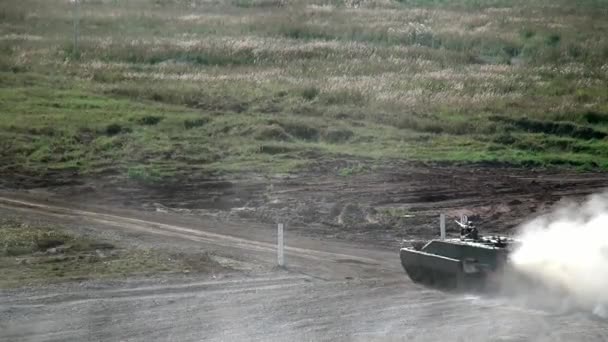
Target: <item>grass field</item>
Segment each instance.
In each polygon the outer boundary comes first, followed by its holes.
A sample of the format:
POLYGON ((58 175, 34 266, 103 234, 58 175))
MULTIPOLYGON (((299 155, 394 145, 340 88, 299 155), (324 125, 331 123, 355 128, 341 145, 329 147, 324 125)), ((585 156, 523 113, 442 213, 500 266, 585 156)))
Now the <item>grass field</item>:
POLYGON ((3 173, 23 172, 40 174, 53 170, 70 170, 81 175, 110 174, 150 182, 177 177, 249 171, 280 172, 303 170, 314 160, 339 158, 362 159, 380 163, 390 160, 506 163, 525 166, 562 166, 589 169, 608 169, 608 1, 523 0, 349 0, 345 1, 281 0, 85 0, 80 7, 80 41, 76 52, 72 42, 72 4, 62 0, 4 0, 0 6, 0 163, 3 173))

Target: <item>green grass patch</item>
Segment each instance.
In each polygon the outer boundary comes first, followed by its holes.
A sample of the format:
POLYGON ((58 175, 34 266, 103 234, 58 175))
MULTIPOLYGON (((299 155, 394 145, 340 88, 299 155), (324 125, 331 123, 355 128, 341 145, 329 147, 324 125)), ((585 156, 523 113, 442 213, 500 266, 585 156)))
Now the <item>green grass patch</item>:
POLYGON ((335 158, 341 156, 360 158, 450 161, 475 163, 485 161, 517 164, 575 166, 606 165, 603 159, 592 161, 592 155, 605 147, 604 115, 596 111, 568 117, 574 121, 556 121, 488 115, 473 116, 443 111, 426 115, 395 112, 387 112, 364 116, 347 111, 349 103, 334 102, 329 108, 326 102, 303 98, 296 90, 279 96, 253 93, 241 96, 239 100, 256 104, 245 107, 231 107, 225 94, 219 94, 215 88, 199 93, 201 100, 191 107, 187 101, 181 105, 119 95, 93 95, 94 86, 85 83, 78 90, 67 88, 57 90, 28 87, 0 88, 0 93, 5 101, 0 106, 6 117, 0 124, 0 131, 6 139, 2 156, 14 167, 41 174, 50 170, 72 170, 82 175, 112 171, 126 179, 150 185, 173 181, 190 174, 206 174, 241 171, 256 171, 265 172, 301 170, 302 166, 320 158, 335 158), (548 135, 573 139, 568 148, 559 149, 542 138, 548 135), (326 115, 298 115, 303 107, 308 112, 329 109, 326 115), (271 103, 273 111, 260 110, 271 103), (568 152, 560 156, 554 155, 559 151, 568 152), (590 146, 586 140, 595 140, 590 146))
POLYGON ((365 173, 371 171, 370 167, 365 165, 361 163, 356 163, 356 164, 348 166, 342 168, 338 170, 338 175, 344 177, 352 176, 365 173))
POLYGON ((514 119, 497 116, 492 118, 493 120, 505 122, 512 125, 517 129, 529 132, 549 134, 560 136, 567 136, 579 139, 587 140, 592 139, 602 139, 606 137, 608 133, 586 126, 577 125, 571 122, 565 122, 545 121, 526 118, 518 118, 514 119))
POLYGON ((222 269, 208 254, 192 255, 178 255, 150 249, 124 249, 107 242, 82 237, 54 227, 42 226, 33 226, 7 220, 0 222, 0 267, 4 275, 0 279, 0 288, 44 285, 52 283, 93 279, 121 278, 129 276, 149 276, 164 273, 203 272, 222 269))

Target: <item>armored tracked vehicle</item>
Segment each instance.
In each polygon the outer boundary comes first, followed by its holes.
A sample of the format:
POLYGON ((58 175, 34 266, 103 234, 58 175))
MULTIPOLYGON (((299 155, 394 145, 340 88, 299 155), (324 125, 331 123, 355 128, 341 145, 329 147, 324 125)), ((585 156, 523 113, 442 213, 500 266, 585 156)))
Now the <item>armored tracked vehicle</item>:
POLYGON ((453 289, 467 289, 490 290, 495 288, 499 285, 501 275, 510 270, 508 263, 508 256, 518 242, 510 238, 501 236, 481 236, 476 228, 464 215, 460 221, 455 221, 461 228, 460 238, 445 239, 445 226, 442 221, 441 238, 432 240, 420 247, 403 247, 400 251, 400 258, 404 269, 412 281, 435 287, 453 289))

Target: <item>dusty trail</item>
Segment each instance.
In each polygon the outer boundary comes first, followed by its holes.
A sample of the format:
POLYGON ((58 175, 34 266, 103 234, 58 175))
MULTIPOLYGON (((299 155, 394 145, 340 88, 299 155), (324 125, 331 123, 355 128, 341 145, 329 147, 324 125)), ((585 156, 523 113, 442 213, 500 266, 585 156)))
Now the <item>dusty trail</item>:
MULTIPOLYGON (((224 227, 227 234, 220 234, 196 229, 110 214, 78 209, 73 209, 55 205, 23 200, 17 200, 4 197, 0 197, 0 207, 22 212, 31 215, 51 217, 62 219, 75 219, 117 229, 188 240, 197 242, 204 246, 220 247, 222 251, 237 253, 262 262, 273 263, 276 257, 276 244, 256 240, 263 234, 272 237, 275 231, 261 232, 253 227, 247 230, 242 227, 224 227), (234 233, 247 234, 247 238, 237 237, 228 233, 234 233), (230 228, 239 228, 238 232, 230 228)), ((401 275, 396 251, 391 252, 382 250, 369 249, 364 247, 345 244, 323 242, 302 237, 292 234, 287 234, 285 252, 289 262, 289 268, 293 271, 299 271, 319 277, 336 278, 359 276, 361 268, 366 270, 365 276, 388 276, 394 278, 395 274, 401 275), (330 270, 327 266, 329 263, 334 264, 330 270), (307 246, 321 247, 313 250, 307 246)))
MULTIPOLYGON (((118 284, 75 284, 27 290, 0 291, 0 341, 152 341, 201 341, 337 340, 476 341, 608 341, 608 325, 586 313, 560 310, 556 307, 533 307, 508 298, 488 298, 444 293, 416 286, 406 279, 399 265, 396 251, 371 248, 357 244, 315 240, 291 234, 287 239, 289 270, 203 279, 178 280, 158 282, 154 280, 129 282, 118 284)), ((262 237, 270 231, 255 227, 226 226, 219 234, 216 226, 204 230, 197 226, 162 222, 87 209, 72 209, 59 204, 0 197, 0 207, 33 216, 70 221, 88 222, 104 229, 122 230, 155 236, 173 241, 192 241, 202 245, 240 254, 257 262, 271 265, 276 257, 272 237, 262 237)))

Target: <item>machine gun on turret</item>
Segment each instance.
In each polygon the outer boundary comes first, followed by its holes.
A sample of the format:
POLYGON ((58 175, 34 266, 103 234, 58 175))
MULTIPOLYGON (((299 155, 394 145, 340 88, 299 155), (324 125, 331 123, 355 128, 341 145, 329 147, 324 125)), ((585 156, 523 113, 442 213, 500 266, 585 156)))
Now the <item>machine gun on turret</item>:
POLYGON ((479 233, 478 229, 474 226, 472 222, 469 221, 467 216, 466 215, 462 215, 460 221, 455 220, 455 221, 460 227, 460 236, 461 240, 472 240, 476 241, 479 240, 479 233))

